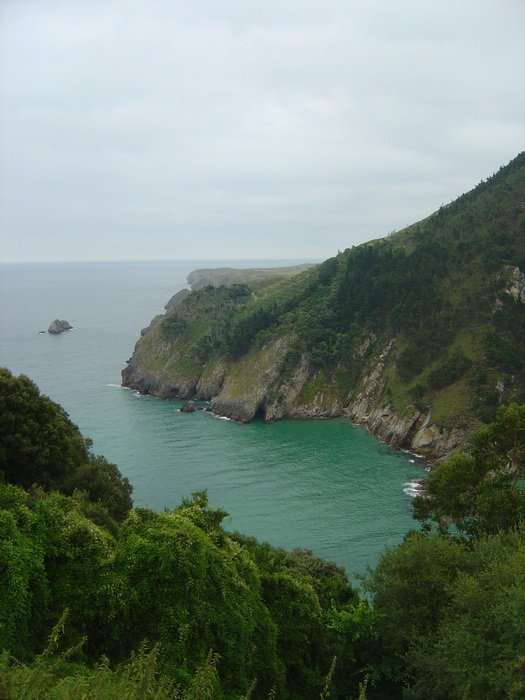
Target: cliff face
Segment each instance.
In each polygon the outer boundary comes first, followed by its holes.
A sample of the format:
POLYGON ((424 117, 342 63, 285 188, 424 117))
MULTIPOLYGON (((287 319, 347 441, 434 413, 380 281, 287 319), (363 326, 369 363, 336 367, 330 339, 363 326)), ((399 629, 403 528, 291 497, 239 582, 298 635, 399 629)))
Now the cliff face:
POLYGON ((239 420, 347 416, 396 447, 414 450, 432 459, 443 457, 462 444, 475 426, 493 416, 499 402, 525 399, 525 210, 522 203, 525 186, 525 155, 521 155, 489 180, 425 220, 387 238, 351 249, 313 268, 280 271, 204 270, 190 275, 197 289, 171 299, 164 316, 158 317, 145 329, 123 374, 123 385, 162 397, 207 399, 213 412, 239 420))
MULTIPOLYGON (((240 422, 248 422, 257 417, 270 421, 286 418, 327 418, 346 415, 354 422, 367 426, 371 432, 394 447, 408 449, 432 459, 444 457, 463 443, 468 432, 468 426, 450 428, 438 425, 433 421, 431 412, 420 411, 412 407, 407 414, 400 415, 391 403, 385 400, 384 362, 385 352, 371 358, 376 367, 355 388, 346 394, 335 378, 329 379, 310 365, 306 356, 302 356, 292 372, 284 376, 283 368, 290 339, 285 337, 276 340, 234 362, 215 361, 188 373, 177 366, 177 358, 172 355, 163 367, 148 369, 146 356, 139 344, 132 359, 122 374, 124 385, 144 393, 166 398, 209 400, 212 412, 240 422)), ((167 358, 170 349, 161 343, 152 342, 157 350, 167 358)))

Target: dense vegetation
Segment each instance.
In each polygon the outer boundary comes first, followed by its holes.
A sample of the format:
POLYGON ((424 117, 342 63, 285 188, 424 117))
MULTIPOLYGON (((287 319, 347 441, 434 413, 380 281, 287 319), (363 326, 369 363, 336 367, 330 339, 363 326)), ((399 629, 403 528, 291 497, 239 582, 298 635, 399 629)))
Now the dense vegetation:
POLYGON ((104 457, 93 455, 90 440, 84 437, 68 417, 63 408, 40 393, 35 384, 25 376, 13 377, 7 369, 0 368, 0 471, 8 482, 26 488, 36 484, 48 491, 59 489, 62 493, 70 495, 83 493, 90 505, 91 517, 98 518, 101 524, 107 524, 109 519, 122 520, 132 506, 131 496, 132 488, 127 479, 122 477, 116 465, 109 463, 104 457))
MULTIPOLYGON (((279 394, 287 397, 290 380, 300 366, 308 369, 297 374, 303 384, 294 402, 283 409, 285 415, 304 405, 305 409, 321 396, 337 397, 339 410, 351 408, 365 392, 369 404, 366 411, 389 406, 399 416, 411 416, 416 411, 430 413, 438 427, 460 427, 469 433, 482 422, 492 421, 499 403, 525 400, 525 211, 522 204, 525 185, 525 152, 493 176, 424 220, 390 236, 346 250, 308 271, 279 282, 206 287, 188 295, 139 341, 131 364, 123 373, 124 382, 148 392, 150 383, 140 383, 141 372, 159 377, 177 395, 179 378, 185 388, 191 383, 197 396, 216 367, 226 367, 226 381, 242 374, 242 357, 255 358, 259 349, 283 338, 287 349, 272 385, 266 387, 261 413, 279 394), (368 381, 380 361, 382 365, 381 381, 368 381)), ((240 393, 258 392, 256 379, 242 378, 240 393)), ((271 418, 280 416, 279 411, 270 410, 271 418)))
POLYGON ((444 700, 523 698, 525 690, 525 404, 499 408, 496 421, 476 433, 466 455, 453 457, 430 473, 427 496, 416 500, 416 516, 424 521, 423 531, 409 533, 402 544, 386 552, 363 584, 370 598, 361 598, 340 568, 302 549, 287 552, 238 534, 228 534, 221 526, 225 511, 210 508, 205 493, 196 493, 174 510, 157 513, 140 508, 114 509, 115 492, 129 495, 129 486, 114 466, 92 455, 86 442, 61 408, 42 395, 26 377, 14 377, 4 369, 0 389, 0 425, 10 427, 1 437, 0 520, 0 689, 0 698, 176 698, 180 700, 262 698, 308 699, 313 698, 414 698, 444 700), (87 462, 97 463, 91 479, 73 479, 87 462), (109 500, 100 485, 108 483, 109 500))

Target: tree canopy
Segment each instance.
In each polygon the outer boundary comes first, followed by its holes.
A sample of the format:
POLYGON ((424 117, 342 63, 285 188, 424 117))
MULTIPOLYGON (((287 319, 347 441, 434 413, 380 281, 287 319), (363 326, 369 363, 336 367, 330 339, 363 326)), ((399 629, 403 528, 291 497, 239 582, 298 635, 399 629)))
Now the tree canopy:
POLYGON ((368 598, 361 597, 340 567, 300 548, 288 552, 223 528, 224 510, 210 506, 205 490, 183 499, 177 508, 158 513, 142 508, 122 508, 120 473, 103 458, 91 455, 88 444, 60 407, 39 394, 32 382, 3 373, 2 412, 23 443, 1 439, 5 481, 0 483, 0 697, 10 700, 27 697, 75 700, 80 696, 124 700, 138 697, 183 700, 265 700, 270 699, 397 700, 521 700, 525 695, 525 530, 523 519, 523 471, 525 448, 525 406, 500 407, 495 421, 474 434, 467 455, 456 455, 429 474, 426 498, 415 499, 416 515, 423 519, 424 530, 409 532, 402 543, 386 551, 363 581, 368 598), (76 445, 82 458, 64 469, 57 456, 76 445), (50 435, 50 451, 37 454, 50 435), (26 431, 24 415, 36 427, 26 431), (38 406, 45 415, 38 424, 38 406))
POLYGON ((0 368, 0 470, 7 482, 28 488, 35 484, 47 490, 58 490, 71 496, 76 490, 86 492, 90 500, 103 506, 98 516, 103 518, 103 510, 118 521, 124 518, 132 504, 131 497, 132 488, 128 480, 122 476, 116 465, 110 463, 103 457, 94 455, 91 450, 91 441, 84 437, 61 406, 41 394, 37 386, 25 375, 15 377, 6 368, 0 368))
POLYGON ((499 408, 495 421, 477 430, 472 436, 467 453, 457 453, 429 473, 425 483, 425 494, 414 499, 414 516, 429 526, 435 522, 441 531, 447 531, 452 525, 461 535, 472 536, 487 532, 494 533, 502 529, 507 530, 525 518, 525 405, 513 404, 499 408))

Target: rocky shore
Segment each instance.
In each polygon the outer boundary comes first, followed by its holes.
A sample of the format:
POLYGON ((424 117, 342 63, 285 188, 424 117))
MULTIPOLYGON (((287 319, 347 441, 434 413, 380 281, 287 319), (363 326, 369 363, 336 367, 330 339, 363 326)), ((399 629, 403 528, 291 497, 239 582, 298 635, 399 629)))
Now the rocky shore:
POLYGON ((390 403, 382 401, 384 374, 389 354, 394 344, 393 340, 380 352, 367 376, 346 396, 337 387, 323 386, 317 391, 308 390, 315 382, 315 373, 304 357, 298 363, 291 375, 283 380, 282 371, 288 340, 282 337, 258 351, 236 361, 234 369, 219 361, 211 372, 190 374, 178 377, 167 369, 154 371, 142 369, 134 356, 122 373, 123 385, 141 392, 165 398, 208 401, 212 412, 239 422, 248 422, 257 417, 269 422, 283 418, 331 418, 346 415, 355 423, 365 426, 370 432, 396 449, 405 449, 421 455, 431 462, 441 461, 466 441, 467 431, 460 428, 451 429, 435 424, 431 413, 414 410, 407 415, 398 415, 390 403))

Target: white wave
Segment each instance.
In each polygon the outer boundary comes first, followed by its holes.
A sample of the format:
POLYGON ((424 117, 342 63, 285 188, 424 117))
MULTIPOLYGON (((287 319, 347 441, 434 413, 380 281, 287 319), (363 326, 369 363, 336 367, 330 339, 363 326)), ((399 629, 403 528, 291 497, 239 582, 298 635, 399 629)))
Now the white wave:
POLYGON ((416 459, 420 460, 424 460, 425 459, 424 456, 413 451, 408 449, 402 449, 401 451, 405 453, 406 454, 410 455, 416 459))
POLYGON ((424 488, 422 483, 419 481, 411 481, 404 484, 403 492, 409 496, 414 497, 422 493, 424 488))

